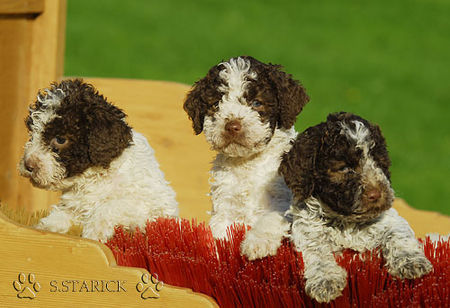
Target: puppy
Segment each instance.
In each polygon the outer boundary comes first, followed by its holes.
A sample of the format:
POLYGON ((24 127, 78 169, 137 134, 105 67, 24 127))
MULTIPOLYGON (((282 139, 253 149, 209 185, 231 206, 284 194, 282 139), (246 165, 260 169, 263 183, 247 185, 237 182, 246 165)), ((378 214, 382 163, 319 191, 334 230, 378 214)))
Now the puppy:
POLYGON ((203 130, 207 141, 217 154, 211 172, 212 216, 209 223, 215 238, 225 238, 227 227, 236 222, 253 226, 257 220, 265 214, 276 217, 268 221, 278 221, 268 228, 275 229, 277 234, 285 234, 289 227, 279 213, 283 213, 289 206, 292 196, 281 177, 277 173, 282 153, 288 151, 291 146, 290 141, 297 137, 293 126, 297 116, 309 99, 303 87, 288 74, 281 70, 281 66, 263 63, 249 56, 242 56, 228 60, 212 67, 204 78, 195 83, 184 103, 184 108, 192 121, 194 132, 199 135, 203 130))
POLYGON ((298 136, 291 150, 284 155, 279 169, 294 196, 294 201, 290 212, 293 216, 291 238, 298 250, 302 252, 305 269, 304 273, 306 293, 319 302, 329 302, 339 296, 346 285, 347 273, 337 264, 333 254, 347 248, 361 252, 379 247, 385 260, 388 271, 396 277, 412 279, 419 277, 431 271, 432 266, 425 256, 409 225, 391 206, 394 199, 394 193, 391 187, 389 170, 390 162, 384 139, 378 126, 350 113, 339 113, 329 115, 326 122, 310 128, 298 136))
POLYGON ((133 228, 137 226, 143 227, 148 219, 164 215, 177 215, 178 207, 174 192, 165 180, 152 150, 144 136, 132 130, 124 120, 126 115, 119 109, 111 104, 90 85, 77 78, 55 83, 37 95, 37 101, 31 107, 26 122, 30 138, 25 145, 24 154, 19 165, 21 175, 28 177, 33 185, 40 188, 62 192, 61 198, 58 204, 52 206, 50 214, 38 223, 37 228, 65 234, 73 224, 83 226, 82 237, 104 241, 113 235, 115 224, 133 228))

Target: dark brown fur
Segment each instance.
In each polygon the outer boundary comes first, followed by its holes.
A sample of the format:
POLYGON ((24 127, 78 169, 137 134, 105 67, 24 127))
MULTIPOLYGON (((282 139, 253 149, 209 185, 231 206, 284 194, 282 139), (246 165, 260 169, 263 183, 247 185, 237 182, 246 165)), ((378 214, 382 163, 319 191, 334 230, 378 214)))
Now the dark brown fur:
MULTIPOLYGON (((296 122, 296 117, 301 111, 304 106, 309 100, 309 98, 301 84, 293 79, 291 75, 282 71, 281 65, 265 64, 249 56, 242 56, 240 57, 250 61, 251 65, 250 70, 257 73, 257 80, 252 80, 244 97, 249 104, 256 100, 260 101, 262 105, 254 108, 260 115, 263 122, 270 122, 273 131, 276 127, 290 128, 296 122)), ((213 116, 218 107, 218 103, 221 99, 223 94, 218 89, 224 82, 219 76, 220 71, 225 68, 220 64, 212 67, 205 77, 195 83, 192 89, 188 94, 184 103, 184 109, 193 123, 193 129, 196 134, 200 134, 203 129, 204 118, 206 114, 213 116)))
MULTIPOLYGON (((126 116, 124 112, 107 101, 92 85, 85 83, 79 79, 67 80, 53 86, 63 90, 65 94, 60 106, 56 111, 57 117, 47 124, 43 133, 43 139, 46 145, 52 148, 57 154, 58 159, 67 171, 67 177, 78 175, 90 167, 97 166, 108 168, 111 162, 121 154, 125 148, 129 146, 132 139, 131 128, 123 121, 126 116), (52 146, 52 140, 57 137, 62 137, 68 140, 67 146, 58 149, 52 146)), ((42 104, 36 101, 33 111, 42 108, 42 104)), ((29 129, 32 122, 29 116, 26 122, 29 129)))
MULTIPOLYGON (((301 202, 312 196, 316 197, 328 206, 333 212, 359 220, 363 220, 369 216, 377 216, 379 212, 386 210, 390 205, 387 197, 379 202, 368 202, 365 193, 368 188, 363 189, 362 202, 368 212, 358 215, 353 207, 358 190, 362 188, 361 179, 361 169, 360 162, 362 155, 362 150, 355 147, 355 143, 341 133, 342 128, 338 122, 343 121, 354 128, 353 120, 359 121, 369 128, 371 141, 375 144, 368 152, 389 180, 390 176, 389 170, 390 162, 384 139, 378 126, 372 124, 358 116, 348 113, 338 113, 329 115, 326 122, 309 128, 297 137, 291 150, 283 156, 279 171, 283 175, 287 185, 292 191, 296 199, 301 202)), ((377 187, 387 196, 387 187, 377 187)))

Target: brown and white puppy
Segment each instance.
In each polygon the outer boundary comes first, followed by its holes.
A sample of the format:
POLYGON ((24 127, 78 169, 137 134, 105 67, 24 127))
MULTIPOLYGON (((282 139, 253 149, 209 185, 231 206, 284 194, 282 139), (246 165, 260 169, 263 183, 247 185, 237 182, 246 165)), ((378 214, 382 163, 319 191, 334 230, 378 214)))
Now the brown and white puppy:
MULTIPOLYGON (((204 78, 195 83, 184 103, 184 108, 192 121, 195 134, 203 132, 212 149, 217 152, 211 172, 212 215, 210 225, 215 238, 227 237, 226 228, 236 222, 254 226, 257 220, 264 216, 275 216, 267 221, 278 221, 260 232, 265 236, 257 236, 256 227, 252 229, 255 233, 254 240, 248 242, 250 250, 258 249, 258 238, 266 241, 268 233, 272 233, 274 237, 278 239, 287 232, 288 226, 281 214, 288 208, 291 201, 291 193, 277 172, 282 154, 291 148, 290 142, 297 136, 293 126, 297 116, 309 99, 300 83, 281 70, 281 66, 263 63, 249 56, 241 56, 213 66, 204 78)), ((276 251, 280 241, 276 241, 275 247, 266 248, 276 251)))
POLYGON ((25 145, 24 152, 19 168, 20 174, 30 179, 34 186, 49 190, 62 191, 60 202, 52 207, 50 214, 39 222, 38 228, 56 232, 65 233, 73 224, 82 225, 83 229, 82 237, 105 241, 113 234, 115 225, 121 224, 127 227, 144 226, 147 220, 161 215, 177 215, 178 208, 174 192, 165 180, 152 150, 144 136, 132 130, 125 120, 126 115, 123 111, 108 102, 93 86, 77 79, 52 84, 49 88, 39 93, 36 101, 30 108, 26 123, 30 138, 25 145))
POLYGON ((380 247, 388 270, 392 275, 402 278, 417 278, 429 272, 433 267, 425 256, 409 225, 391 206, 394 199, 394 193, 391 187, 389 170, 390 162, 385 142, 379 127, 358 116, 348 113, 329 114, 326 122, 309 128, 298 137, 289 153, 285 154, 279 169, 295 198, 289 213, 293 215, 291 238, 298 250, 302 252, 305 269, 304 273, 306 293, 320 302, 329 302, 340 295, 347 282, 347 274, 336 262, 333 254, 347 248, 362 252, 380 247))

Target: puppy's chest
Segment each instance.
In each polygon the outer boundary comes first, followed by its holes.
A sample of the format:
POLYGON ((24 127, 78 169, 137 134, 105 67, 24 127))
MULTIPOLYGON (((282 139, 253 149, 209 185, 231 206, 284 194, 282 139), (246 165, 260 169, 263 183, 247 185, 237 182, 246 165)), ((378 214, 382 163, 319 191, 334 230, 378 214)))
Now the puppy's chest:
POLYGON ((379 247, 381 244, 381 236, 382 232, 375 227, 374 226, 361 228, 355 225, 351 225, 344 228, 328 227, 327 229, 328 237, 332 244, 334 249, 333 250, 337 251, 348 248, 361 252, 379 247))
POLYGON ((110 200, 119 200, 127 191, 127 184, 129 180, 126 174, 117 173, 114 177, 96 178, 89 179, 82 185, 70 191, 63 193, 61 197, 61 203, 68 208, 81 215, 87 215, 100 209, 103 205, 107 204, 110 200))
POLYGON ((241 164, 237 165, 229 164, 215 164, 211 172, 212 179, 211 186, 213 194, 217 193, 222 194, 228 194, 245 199, 253 199, 255 200, 269 197, 272 188, 279 177, 277 171, 279 162, 268 159, 260 161, 241 164))

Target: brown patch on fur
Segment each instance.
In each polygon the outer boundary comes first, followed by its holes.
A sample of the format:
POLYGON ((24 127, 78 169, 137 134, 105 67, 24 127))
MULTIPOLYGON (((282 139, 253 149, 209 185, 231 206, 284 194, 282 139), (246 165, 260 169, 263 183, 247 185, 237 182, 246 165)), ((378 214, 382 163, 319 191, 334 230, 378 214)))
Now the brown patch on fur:
MULTIPOLYGON (((331 165, 327 172, 329 176, 331 181, 337 183, 341 182, 345 180, 345 176, 347 169, 347 164, 343 161, 331 161, 330 164, 331 165)), ((361 168, 359 166, 355 168, 355 172, 360 173, 361 172, 361 168)))
POLYGON ((385 195, 376 202, 368 202, 362 181, 362 150, 355 147, 355 143, 350 140, 341 132, 342 128, 339 122, 343 121, 350 126, 354 120, 360 121, 369 128, 371 141, 375 143, 374 147, 370 149, 369 153, 389 180, 389 170, 390 162, 384 139, 379 128, 358 116, 347 113, 330 114, 325 122, 309 128, 297 137, 291 150, 283 156, 279 171, 284 177, 286 184, 292 191, 296 199, 301 202, 312 196, 322 201, 332 211, 340 215, 362 220, 376 216, 389 207, 391 202, 389 195, 388 187, 384 187, 380 182, 377 187, 385 195), (355 208, 354 205, 361 203, 362 207, 355 208), (361 197, 357 195, 362 191, 361 197))
POLYGON ((192 121, 195 134, 200 134, 203 129, 204 116, 207 114, 212 116, 218 107, 218 102, 221 100, 222 94, 217 90, 222 81, 219 77, 220 70, 218 66, 213 66, 208 72, 206 76, 195 83, 191 91, 187 95, 183 107, 192 121))
POLYGON ((54 150, 60 163, 66 168, 68 177, 80 174, 90 167, 97 166, 108 168, 111 162, 116 158, 130 145, 132 139, 131 128, 123 121, 126 116, 120 109, 111 104, 91 85, 83 82, 79 79, 66 80, 55 86, 62 89, 65 94, 60 106, 56 111, 57 117, 47 124, 43 133, 43 141, 54 150), (68 144, 58 149, 51 145, 55 137, 63 137, 67 139, 68 144))
MULTIPOLYGON (((301 111, 304 106, 309 100, 309 98, 301 84, 297 81, 293 79, 291 75, 281 71, 283 66, 263 63, 249 56, 242 56, 240 57, 250 62, 250 70, 257 73, 257 80, 250 80, 247 91, 243 96, 250 106, 256 100, 260 102, 261 106, 251 107, 260 114, 263 122, 269 122, 273 130, 277 127, 290 128, 296 122, 296 117, 301 111)), ((199 135, 203 129, 203 123, 205 115, 213 116, 218 109, 217 103, 220 101, 223 95, 218 89, 224 82, 219 76, 220 71, 225 68, 220 64, 212 67, 206 76, 195 83, 192 89, 188 94, 184 103, 184 109, 193 123, 194 132, 199 135)))

